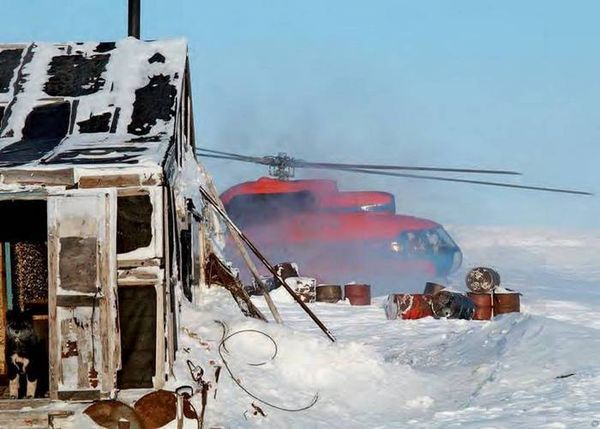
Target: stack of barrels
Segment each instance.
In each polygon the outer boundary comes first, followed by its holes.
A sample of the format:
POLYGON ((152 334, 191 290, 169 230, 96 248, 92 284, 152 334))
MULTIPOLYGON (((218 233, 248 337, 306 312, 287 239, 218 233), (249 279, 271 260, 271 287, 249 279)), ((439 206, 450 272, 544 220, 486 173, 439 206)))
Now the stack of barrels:
POLYGON ((344 285, 342 294, 342 286, 333 284, 321 284, 316 287, 316 302, 323 302, 334 303, 344 299, 344 297, 349 300, 351 305, 371 305, 371 298, 370 285, 364 284, 351 283, 344 285))
POLYGON ((472 319, 475 312, 475 305, 469 298, 462 294, 447 290, 444 285, 437 283, 427 282, 423 294, 390 294, 384 307, 387 319, 395 319, 400 318, 405 320, 418 319, 431 316, 437 319, 441 318, 458 319, 472 319))
POLYGON ((520 293, 507 289, 500 289, 500 276, 495 270, 485 267, 476 267, 468 272, 465 280, 467 288, 471 291, 466 294, 475 303, 476 309, 474 319, 479 320, 488 320, 497 315, 514 312, 520 312, 520 293))
POLYGON ((520 294, 512 290, 500 288, 500 276, 495 270, 485 267, 476 267, 469 271, 466 277, 466 285, 469 290, 466 295, 448 290, 443 284, 427 282, 423 294, 390 294, 384 307, 387 319, 416 319, 431 316, 437 319, 441 318, 475 320, 489 320, 495 315, 520 311, 520 294))

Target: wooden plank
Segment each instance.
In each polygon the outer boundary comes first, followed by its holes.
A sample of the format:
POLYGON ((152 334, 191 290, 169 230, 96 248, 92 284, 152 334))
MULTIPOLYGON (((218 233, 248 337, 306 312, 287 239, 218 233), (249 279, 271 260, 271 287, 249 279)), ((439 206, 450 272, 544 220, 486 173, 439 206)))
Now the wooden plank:
POLYGON ((94 296, 88 295, 57 295, 56 298, 55 305, 59 307, 76 307, 80 306, 87 307, 91 307, 98 304, 101 298, 99 297, 94 298, 94 296))
POLYGON ((116 257, 116 222, 117 200, 114 191, 112 195, 108 193, 105 194, 105 211, 109 219, 105 224, 104 250, 105 250, 101 266, 102 267, 101 276, 104 294, 106 298, 102 307, 101 318, 104 314, 102 326, 106 334, 106 339, 103 331, 102 335, 102 344, 106 346, 106 360, 105 365, 106 369, 105 378, 103 378, 103 392, 112 392, 116 389, 117 369, 121 366, 120 341, 118 310, 116 257))
POLYGON ((81 390, 79 391, 62 391, 58 392, 58 399, 68 401, 93 401, 101 399, 100 390, 81 390))
POLYGON ((58 263, 57 244, 58 236, 58 225, 49 230, 48 239, 48 289, 49 333, 49 395, 51 399, 58 399, 58 384, 60 356, 60 349, 58 345, 57 306, 57 295, 58 263))
POLYGON ((133 268, 140 267, 148 267, 152 266, 163 267, 163 258, 153 258, 151 259, 146 259, 124 260, 119 260, 117 267, 119 269, 133 268))
POLYGON ((21 411, 22 408, 30 408, 32 409, 49 406, 52 402, 50 399, 44 398, 37 398, 35 399, 4 399, 0 400, 0 415, 4 415, 5 412, 10 411, 21 411))
MULTIPOLYGON (((167 290, 165 305, 167 321, 166 329, 167 333, 167 354, 168 370, 170 375, 174 375, 173 371, 176 352, 176 338, 177 332, 175 311, 177 304, 175 301, 176 297, 174 293, 175 284, 171 281, 166 282, 167 290)), ((172 234, 175 251, 176 262, 178 267, 182 267, 182 253, 180 240, 178 239, 180 235, 177 226, 177 221, 176 200, 175 193, 173 188, 167 188, 170 193, 170 198, 171 206, 168 208, 173 218, 171 235, 172 234)), ((178 270, 181 281, 181 268, 178 270)))
MULTIPOLYGON (((164 280, 161 284, 155 285, 157 301, 156 322, 156 365, 154 383, 154 388, 159 389, 164 386, 165 378, 165 362, 166 358, 165 341, 165 295, 170 279, 170 261, 169 238, 165 233, 163 238, 164 274, 164 280)), ((168 226, 168 209, 167 188, 163 186, 162 201, 162 223, 164 232, 169 231, 168 226)))
POLYGON ((5 184, 32 184, 55 185, 73 186, 75 183, 74 172, 72 168, 68 168, 66 169, 52 169, 34 170, 12 169, 6 169, 0 170, 0 175, 2 177, 5 184))
POLYGON ((79 177, 78 188, 95 188, 118 187, 124 187, 141 186, 141 180, 139 174, 119 174, 115 175, 87 176, 79 177))
POLYGON ((123 187, 125 188, 121 188, 117 189, 117 193, 118 197, 134 196, 145 195, 149 195, 150 193, 148 188, 140 187, 123 187))

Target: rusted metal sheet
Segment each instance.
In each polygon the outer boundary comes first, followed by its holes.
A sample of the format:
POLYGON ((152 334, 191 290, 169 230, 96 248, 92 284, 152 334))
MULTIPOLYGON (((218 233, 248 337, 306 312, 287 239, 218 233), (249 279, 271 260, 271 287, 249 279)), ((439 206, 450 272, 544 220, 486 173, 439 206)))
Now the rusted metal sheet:
POLYGON ((119 421, 124 420, 129 422, 131 429, 146 429, 138 414, 134 409, 122 402, 114 400, 104 400, 96 402, 85 409, 84 413, 90 417, 94 422, 102 427, 109 428, 117 428, 119 421))
POLYGON ((349 300, 352 305, 371 305, 371 296, 370 285, 364 284, 357 284, 353 283, 351 284, 346 284, 344 287, 344 294, 345 298, 349 300))
POLYGON ((239 281, 224 264, 214 253, 209 253, 205 267, 205 273, 208 284, 214 284, 223 286, 230 292, 240 308, 245 315, 260 319, 266 321, 265 317, 260 311, 252 302, 249 296, 239 281))
POLYGON ((316 302, 322 302, 335 303, 343 299, 342 289, 340 285, 326 284, 321 284, 316 287, 316 302))
POLYGON ((476 293, 488 293, 500 286, 501 279, 499 273, 491 268, 485 267, 477 267, 470 270, 466 275, 465 282, 468 289, 476 293))
POLYGON ((432 296, 423 294, 390 294, 386 302, 385 307, 386 317, 390 320, 401 318, 405 320, 418 319, 430 316, 433 316, 431 304, 432 300, 432 296))
MULTIPOLYGON (((149 393, 137 400, 134 406, 136 412, 143 422, 146 429, 153 429, 162 427, 176 419, 177 399, 177 395, 173 392, 161 390, 149 393)), ((188 397, 184 396, 183 405, 183 415, 189 419, 195 419, 197 415, 190 402, 188 397)))
POLYGON ((491 293, 480 293, 468 292, 467 295, 473 302, 475 305, 475 311, 473 317, 474 320, 491 320, 493 313, 493 297, 491 293))
POLYGON ((520 312, 520 293, 512 291, 506 293, 494 293, 493 297, 494 313, 496 315, 514 312, 520 312))
POLYGON ((436 318, 463 319, 472 319, 475 311, 475 305, 468 297, 459 293, 452 292, 445 290, 443 290, 432 296, 432 304, 433 316, 436 318))
POLYGON ((426 282, 425 288, 423 294, 428 295, 432 295, 446 288, 445 287, 445 286, 441 284, 433 282, 426 282))

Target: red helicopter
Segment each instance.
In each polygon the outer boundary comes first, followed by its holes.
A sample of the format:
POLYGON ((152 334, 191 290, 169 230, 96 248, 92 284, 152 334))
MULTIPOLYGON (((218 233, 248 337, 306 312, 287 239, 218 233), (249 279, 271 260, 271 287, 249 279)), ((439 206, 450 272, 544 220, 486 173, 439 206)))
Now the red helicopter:
POLYGON ((340 283, 355 281, 371 283, 381 292, 388 281, 405 282, 444 278, 459 268, 462 261, 462 251, 440 224, 426 219, 397 214, 393 195, 387 192, 371 191, 339 191, 335 181, 322 179, 292 180, 296 168, 307 168, 349 171, 360 173, 466 183, 542 191, 590 195, 588 192, 450 177, 437 176, 440 172, 453 173, 519 175, 515 171, 362 164, 350 164, 311 162, 292 158, 282 152, 276 156, 255 157, 208 149, 199 149, 200 156, 268 165, 273 178, 263 177, 257 180, 238 184, 225 191, 221 196, 225 208, 231 218, 256 245, 274 262, 293 261, 298 263, 302 272, 315 277, 321 282, 340 283), (430 175, 416 174, 412 172, 426 172, 430 175), (411 171, 403 174, 397 171, 411 171))

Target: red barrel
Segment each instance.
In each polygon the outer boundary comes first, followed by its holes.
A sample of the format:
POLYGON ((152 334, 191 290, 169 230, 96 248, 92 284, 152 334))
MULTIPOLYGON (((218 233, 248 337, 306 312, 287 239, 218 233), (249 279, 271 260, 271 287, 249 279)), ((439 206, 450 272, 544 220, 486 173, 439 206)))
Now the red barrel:
POLYGON ((419 294, 390 294, 385 306, 386 316, 389 319, 396 319, 400 317, 405 320, 418 319, 430 316, 433 316, 431 305, 431 295, 419 294))
POLYGON ((493 298, 492 294, 486 293, 480 293, 468 292, 467 296, 472 300, 476 307, 473 317, 474 320, 491 320, 493 313, 493 298))
POLYGON ((371 300, 370 285, 364 284, 353 284, 346 284, 344 287, 344 294, 346 298, 350 301, 351 305, 371 305, 371 300))
POLYGON ((511 292, 509 293, 494 293, 493 298, 494 314, 496 315, 514 312, 520 312, 520 293, 516 292, 511 292))

